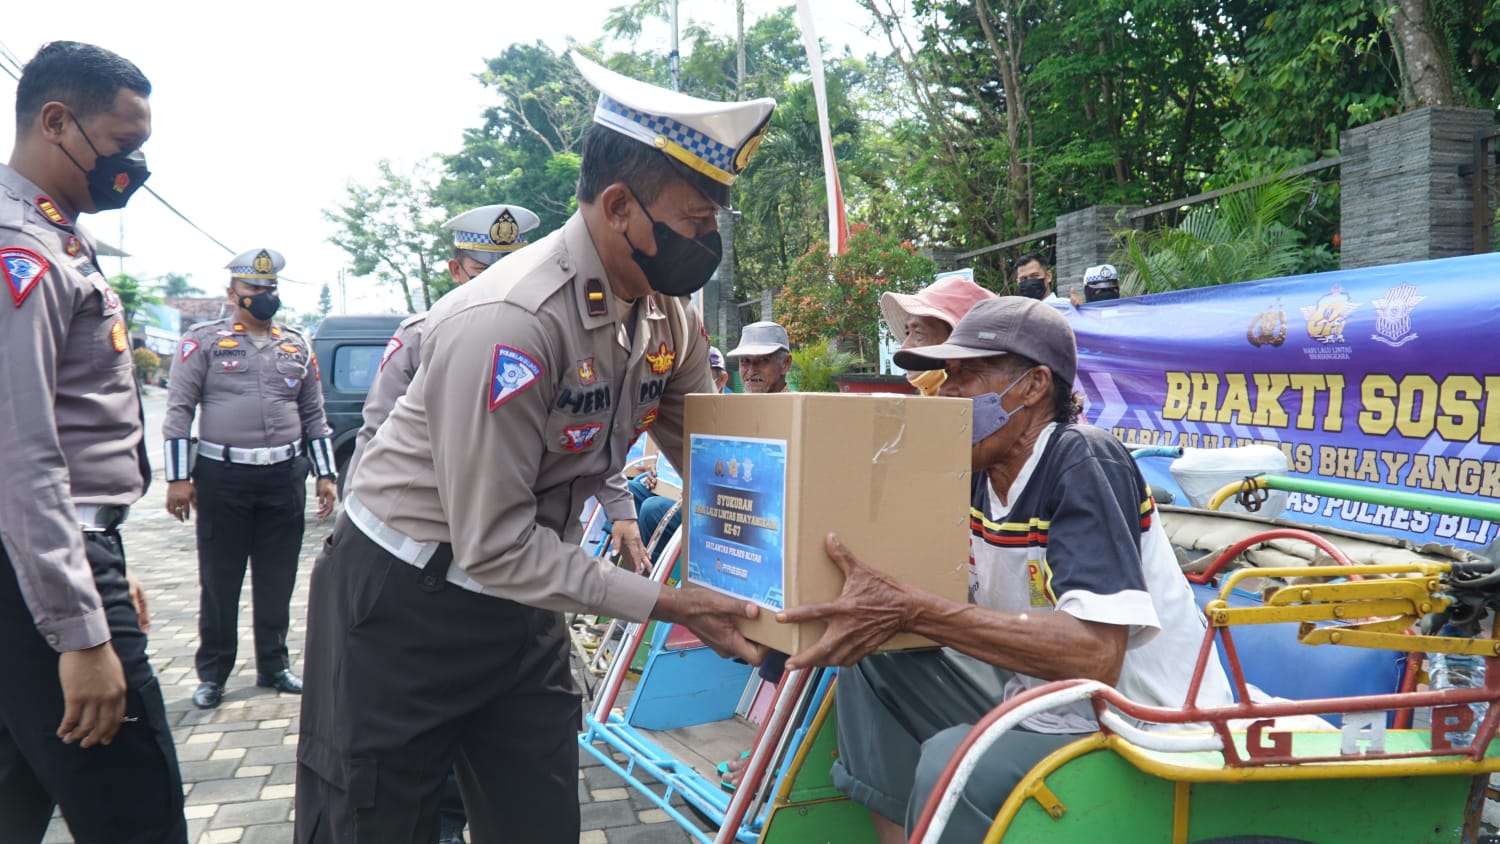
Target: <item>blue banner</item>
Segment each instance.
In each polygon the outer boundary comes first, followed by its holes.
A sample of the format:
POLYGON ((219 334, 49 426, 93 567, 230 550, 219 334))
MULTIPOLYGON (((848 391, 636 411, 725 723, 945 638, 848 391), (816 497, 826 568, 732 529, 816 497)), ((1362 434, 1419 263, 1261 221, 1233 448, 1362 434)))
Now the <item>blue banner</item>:
POLYGON ((777 610, 784 608, 785 561, 784 530, 786 519, 786 442, 781 440, 734 438, 693 434, 690 441, 687 558, 688 579, 694 583, 777 610))
MULTIPOLYGON (((1500 500, 1500 253, 1226 285, 1090 304, 1068 312, 1079 346, 1079 389, 1085 396, 1087 421, 1111 430, 1128 445, 1178 445, 1211 449, 1262 442, 1279 447, 1288 457, 1292 475, 1447 496, 1500 500)), ((1474 549, 1495 545, 1500 529, 1495 523, 1292 493, 1285 518, 1474 549)), ((1152 483, 1174 488, 1164 460, 1145 460, 1141 466, 1152 483)))

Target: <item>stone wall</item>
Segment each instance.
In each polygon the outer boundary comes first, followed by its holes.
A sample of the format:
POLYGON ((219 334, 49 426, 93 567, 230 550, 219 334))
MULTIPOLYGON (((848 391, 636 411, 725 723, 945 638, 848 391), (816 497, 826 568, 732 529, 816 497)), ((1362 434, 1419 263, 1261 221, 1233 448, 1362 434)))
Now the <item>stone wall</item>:
POLYGON ((1345 131, 1341 137, 1341 267, 1346 269, 1472 254, 1474 250, 1472 227, 1472 194, 1470 177, 1459 175, 1460 166, 1472 162, 1474 134, 1494 129, 1494 112, 1455 108, 1425 108, 1345 131))

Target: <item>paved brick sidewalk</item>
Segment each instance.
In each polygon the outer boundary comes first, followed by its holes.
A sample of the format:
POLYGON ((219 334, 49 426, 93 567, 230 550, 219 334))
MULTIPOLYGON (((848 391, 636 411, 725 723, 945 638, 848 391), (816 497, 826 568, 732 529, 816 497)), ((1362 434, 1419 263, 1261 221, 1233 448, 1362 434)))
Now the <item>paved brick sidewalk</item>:
MULTIPOLYGON (((173 726, 186 792, 186 811, 192 843, 284 844, 291 841, 299 698, 255 687, 249 584, 243 589, 238 666, 228 685, 225 700, 219 710, 197 711, 189 701, 197 682, 192 659, 197 643, 197 569, 193 526, 173 521, 164 510, 165 483, 159 472, 149 493, 133 511, 124 532, 128 561, 148 592, 154 622, 149 649, 163 689, 169 719, 173 726)), ((579 786, 583 825, 580 844, 660 844, 690 840, 668 818, 587 754, 583 754, 579 786)), ((308 524, 294 599, 289 646, 294 667, 301 671, 309 572, 317 551, 333 524, 315 518, 315 499, 310 494, 308 524)), ((62 820, 55 819, 44 841, 57 844, 72 841, 62 820)), ((515 841, 526 840, 519 829, 515 841)))

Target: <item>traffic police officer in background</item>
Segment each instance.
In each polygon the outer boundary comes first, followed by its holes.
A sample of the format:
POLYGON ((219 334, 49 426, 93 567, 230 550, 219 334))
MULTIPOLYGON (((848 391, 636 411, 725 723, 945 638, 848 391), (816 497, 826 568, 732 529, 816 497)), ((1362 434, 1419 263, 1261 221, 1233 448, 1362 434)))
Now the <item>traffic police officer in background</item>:
MULTIPOLYGON (((521 206, 500 204, 475 208, 446 222, 443 227, 454 232, 454 244, 448 267, 452 283, 458 287, 471 280, 503 257, 525 246, 527 242, 526 234, 537 228, 541 221, 535 213, 521 206)), ((363 408, 363 426, 358 434, 355 449, 347 467, 344 483, 348 483, 368 442, 390 413, 397 399, 406 392, 418 367, 422 325, 428 314, 422 313, 411 316, 400 325, 386 347, 378 373, 367 395, 363 408)))
MULTIPOLYGON (((448 267, 452 284, 461 286, 480 274, 496 262, 526 245, 526 234, 538 227, 540 220, 534 212, 519 205, 496 204, 473 209, 446 222, 443 227, 454 232, 454 244, 448 267)), ((403 321, 386 347, 379 370, 367 396, 363 409, 364 424, 358 434, 355 449, 346 468, 344 483, 348 484, 368 443, 389 415, 397 399, 406 392, 418 368, 422 326, 427 314, 422 312, 403 321)), ((463 844, 463 833, 467 819, 455 772, 450 772, 439 807, 440 820, 437 844, 463 844)))
POLYGON ((126 569, 120 525, 149 482, 142 417, 122 304, 98 267, 93 239, 74 224, 77 214, 122 208, 148 175, 140 148, 150 134, 149 81, 134 64, 105 49, 75 42, 54 42, 44 46, 24 68, 17 87, 17 137, 8 166, 0 166, 0 390, 5 400, 0 422, 0 670, 0 840, 24 844, 41 841, 57 805, 78 844, 186 842, 181 779, 160 690, 146 657, 146 610, 126 569))
POLYGON ((770 121, 773 100, 715 104, 616 75, 574 54, 575 64, 602 93, 582 153, 577 212, 559 229, 439 301, 424 325, 420 365, 410 387, 370 443, 350 486, 342 516, 312 573, 307 646, 308 684, 300 721, 295 838, 301 842, 431 840, 443 778, 457 760, 473 841, 578 842, 580 822, 577 789, 579 697, 568 668, 568 638, 560 610, 599 612, 631 621, 652 617, 684 624, 719 652, 758 661, 760 652, 740 635, 736 620, 756 615, 755 605, 707 590, 666 589, 631 570, 589 557, 578 544, 582 503, 597 492, 617 530, 639 533, 629 493, 604 499, 603 484, 619 475, 631 440, 650 429, 669 457, 682 454, 684 396, 713 391, 705 328, 687 296, 704 285, 722 258, 716 216, 770 121))
POLYGON ((197 536, 201 591, 199 625, 200 642, 195 661, 200 683, 192 698, 198 708, 218 707, 237 654, 239 600, 248 556, 252 579, 257 685, 300 694, 302 681, 291 669, 286 642, 289 612, 303 534, 309 459, 317 475, 318 517, 331 515, 337 499, 335 466, 315 360, 309 341, 297 330, 271 321, 280 305, 276 280, 286 261, 272 249, 253 249, 231 259, 228 294, 235 307, 234 316, 193 326, 185 336, 171 371, 167 412, 164 424, 168 511, 182 522, 198 509, 197 536), (194 463, 190 436, 195 410, 203 406, 194 463))

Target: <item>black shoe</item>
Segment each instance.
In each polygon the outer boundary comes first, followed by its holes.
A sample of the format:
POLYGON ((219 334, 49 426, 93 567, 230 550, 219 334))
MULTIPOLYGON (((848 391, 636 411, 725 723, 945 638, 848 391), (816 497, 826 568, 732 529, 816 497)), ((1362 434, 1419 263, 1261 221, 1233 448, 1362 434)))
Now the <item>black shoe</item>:
POLYGON ((303 689, 302 680, 289 669, 285 669, 269 676, 258 676, 256 686, 267 688, 273 688, 280 692, 291 694, 301 694, 303 689))
POLYGON ((192 697, 193 704, 200 709, 211 709, 219 706, 223 696, 224 688, 222 684, 204 680, 197 688, 192 697))

